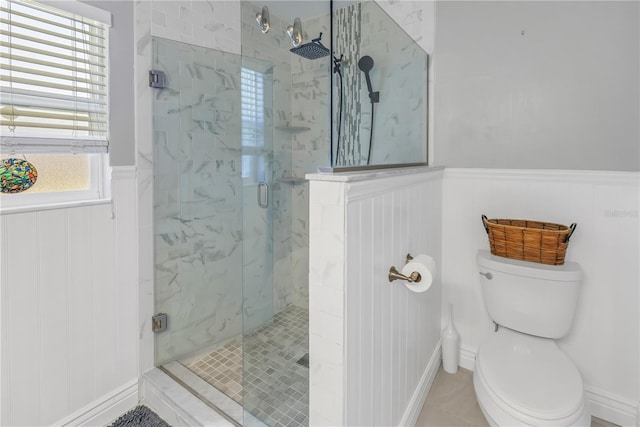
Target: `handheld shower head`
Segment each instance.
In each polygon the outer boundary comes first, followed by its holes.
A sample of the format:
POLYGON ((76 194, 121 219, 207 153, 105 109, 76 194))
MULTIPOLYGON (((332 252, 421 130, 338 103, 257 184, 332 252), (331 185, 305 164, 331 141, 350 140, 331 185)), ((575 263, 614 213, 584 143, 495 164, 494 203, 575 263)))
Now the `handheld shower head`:
POLYGON ((361 71, 365 74, 366 81, 370 98, 372 103, 376 103, 379 102, 379 92, 373 92, 371 80, 370 76, 370 72, 374 65, 374 62, 371 56, 366 55, 362 56, 358 62, 358 66, 361 71))
POLYGON ((358 66, 362 72, 363 71, 367 75, 372 68, 373 68, 374 64, 373 58, 367 55, 362 57, 361 57, 359 61, 358 62, 358 66))

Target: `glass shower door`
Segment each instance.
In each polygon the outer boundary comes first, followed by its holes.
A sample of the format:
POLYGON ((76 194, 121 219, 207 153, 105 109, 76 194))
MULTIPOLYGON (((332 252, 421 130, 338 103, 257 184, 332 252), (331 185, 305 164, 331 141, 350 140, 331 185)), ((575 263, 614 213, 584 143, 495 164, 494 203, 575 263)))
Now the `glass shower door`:
POLYGON ((167 314, 166 329, 155 334, 155 362, 157 366, 172 366, 179 370, 177 363, 202 376, 209 383, 221 372, 225 373, 225 383, 216 387, 241 401, 242 270, 243 266, 243 212, 244 194, 240 134, 240 93, 239 80, 241 60, 239 55, 156 38, 153 42, 153 69, 164 74, 164 88, 153 89, 154 153, 155 312, 167 314), (211 370, 212 354, 226 346, 238 354, 225 357, 227 365, 211 370))
POLYGON ((153 105, 154 125, 155 312, 167 314, 166 329, 155 335, 155 364, 185 384, 202 384, 194 375, 217 390, 209 394, 215 397, 222 393, 229 398, 208 402, 239 423, 244 423, 242 405, 255 406, 265 397, 247 392, 244 380, 257 372, 243 360, 247 355, 245 337, 271 323, 274 313, 273 258, 273 207, 280 202, 273 198, 272 98, 273 77, 269 63, 257 61, 243 63, 239 55, 157 38, 153 39, 154 71, 164 76, 164 87, 155 89, 153 105))

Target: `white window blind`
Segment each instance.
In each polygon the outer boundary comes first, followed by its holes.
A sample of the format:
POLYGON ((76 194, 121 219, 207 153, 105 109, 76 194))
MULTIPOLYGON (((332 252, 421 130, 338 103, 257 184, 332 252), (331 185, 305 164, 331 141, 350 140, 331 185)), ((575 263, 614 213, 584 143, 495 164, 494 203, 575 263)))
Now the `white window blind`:
POLYGON ((264 165, 265 117, 265 97, 264 76, 262 73, 245 68, 241 68, 241 140, 243 153, 242 158, 242 175, 247 183, 252 183, 264 181, 265 176, 264 165))
POLYGON ((56 152, 91 153, 108 151, 108 25, 43 4, 27 0, 0 0, 0 36, 2 41, 0 51, 0 119, 1 123, 0 146, 3 152, 27 153, 32 152, 56 152))
POLYGON ((260 147, 264 146, 264 77, 261 73, 245 68, 241 68, 241 106, 242 128, 242 147, 260 147))

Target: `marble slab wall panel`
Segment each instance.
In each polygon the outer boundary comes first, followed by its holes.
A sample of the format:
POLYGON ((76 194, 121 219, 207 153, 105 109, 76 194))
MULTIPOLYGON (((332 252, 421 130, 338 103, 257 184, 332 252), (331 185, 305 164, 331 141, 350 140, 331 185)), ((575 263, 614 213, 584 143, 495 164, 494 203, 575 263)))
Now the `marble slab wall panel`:
POLYGON ((137 181, 138 209, 138 283, 139 315, 138 319, 139 335, 138 347, 139 357, 139 372, 143 374, 154 367, 154 335, 150 326, 151 318, 154 313, 154 301, 153 280, 155 267, 153 260, 154 247, 153 220, 153 129, 152 91, 148 85, 148 71, 152 66, 151 33, 151 1, 137 1, 134 6, 134 23, 135 53, 134 60, 136 121, 135 125, 137 181))
POLYGON ((169 314, 168 330, 156 335, 156 363, 160 364, 241 333, 243 239, 241 155, 239 144, 240 115, 239 90, 240 56, 210 49, 154 38, 154 67, 166 72, 166 88, 154 91, 154 130, 155 310, 169 314))

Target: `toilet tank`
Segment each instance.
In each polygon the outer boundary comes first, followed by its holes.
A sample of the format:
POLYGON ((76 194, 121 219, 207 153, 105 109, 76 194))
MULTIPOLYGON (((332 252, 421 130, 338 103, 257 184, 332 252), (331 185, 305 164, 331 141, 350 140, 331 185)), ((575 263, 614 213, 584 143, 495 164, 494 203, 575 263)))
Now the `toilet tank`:
POLYGON ((481 288, 485 306, 491 319, 498 324, 514 330, 536 336, 555 339, 567 336, 571 329, 577 304, 582 276, 581 268, 577 263, 567 262, 559 267, 493 256, 488 250, 480 250, 476 257, 480 275, 481 288))

